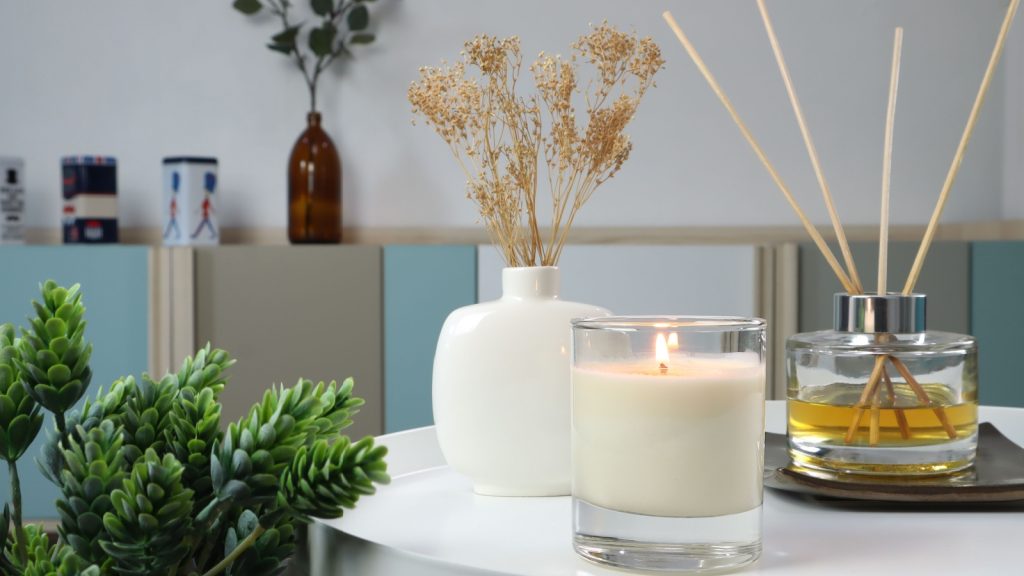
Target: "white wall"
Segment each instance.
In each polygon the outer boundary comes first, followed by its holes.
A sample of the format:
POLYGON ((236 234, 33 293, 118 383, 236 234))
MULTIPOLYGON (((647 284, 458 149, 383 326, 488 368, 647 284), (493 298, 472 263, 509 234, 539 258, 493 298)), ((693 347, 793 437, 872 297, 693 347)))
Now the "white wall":
MULTIPOLYGON (((621 174, 598 193, 577 222, 579 226, 644 225, 793 225, 796 220, 659 16, 666 6, 675 12, 815 221, 827 221, 753 0, 379 0, 374 7, 380 20, 379 43, 361 52, 323 85, 326 123, 341 147, 345 165, 345 222, 357 226, 473 226, 477 216, 462 192, 463 179, 441 141, 425 126, 412 127, 405 91, 419 66, 455 58, 462 42, 478 32, 521 35, 526 53, 561 51, 592 22, 604 20, 656 37, 665 52, 668 66, 632 124, 635 153, 621 174)), ((56 226, 59 221, 58 156, 70 153, 114 154, 120 162, 123 225, 158 226, 161 156, 176 154, 209 154, 221 158, 222 214, 224 225, 285 226, 285 162, 294 140, 303 127, 306 97, 300 78, 284 58, 263 48, 275 25, 250 22, 230 8, 230 1, 180 0, 159 3, 134 0, 0 0, 0 152, 28 159, 30 226, 56 226)), ((776 24, 845 222, 870 223, 877 219, 882 133, 892 27, 906 26, 904 73, 896 135, 894 223, 926 221, 958 138, 1008 0, 772 0, 776 24)), ((1003 208, 1004 83, 1000 82, 985 112, 947 212, 947 220, 995 219, 1003 208)), ((1010 114, 1020 114, 1018 97, 1010 114)))
POLYGON ((1004 197, 1003 216, 1007 219, 1024 219, 1024 33, 1019 29, 1009 37, 1004 57, 1006 86, 1005 101, 1004 149, 1004 197))
MULTIPOLYGON (((601 306, 619 315, 661 315, 754 316, 757 312, 758 279, 756 274, 757 248, 752 246, 607 246, 571 245, 566 247, 558 266, 562 270, 560 295, 563 299, 601 306)), ((499 252, 493 246, 485 245, 478 249, 478 299, 483 302, 501 297, 501 271, 505 264, 499 252)))

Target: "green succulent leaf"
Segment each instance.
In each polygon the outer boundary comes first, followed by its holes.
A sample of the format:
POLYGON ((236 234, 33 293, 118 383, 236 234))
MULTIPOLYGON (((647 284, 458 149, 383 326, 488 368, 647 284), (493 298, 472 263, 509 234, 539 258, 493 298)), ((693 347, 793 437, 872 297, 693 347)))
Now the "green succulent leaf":
POLYGON ((68 439, 69 447, 63 451, 66 468, 61 475, 61 495, 56 504, 62 520, 58 531, 79 557, 91 563, 102 564, 109 558, 101 546, 101 540, 110 538, 102 520, 104 515, 114 511, 114 499, 111 495, 114 491, 122 488, 128 472, 123 449, 123 429, 109 420, 105 420, 89 431, 78 425, 76 433, 68 439))
POLYGON ((161 458, 155 450, 150 449, 135 463, 130 477, 124 480, 122 487, 111 491, 112 510, 105 513, 102 520, 108 536, 100 539, 100 547, 112 558, 115 571, 120 574, 137 575, 165 573, 179 564, 189 551, 188 535, 192 527, 193 491, 182 485, 183 466, 172 454, 166 454, 161 458))
POLYGON ((311 447, 304 446, 300 447, 289 469, 282 475, 281 488, 284 499, 298 517, 339 518, 345 509, 354 507, 360 496, 373 494, 376 490, 375 484, 387 484, 390 480, 384 459, 388 449, 382 446, 375 446, 372 438, 367 437, 353 444, 345 437, 331 445, 324 439, 316 440, 311 447))
POLYGON ((92 346, 83 339, 86 322, 82 319, 85 309, 78 284, 65 289, 52 281, 47 281, 41 288, 42 303, 33 301, 36 316, 30 319, 33 331, 25 331, 17 346, 18 354, 13 360, 25 391, 37 402, 51 412, 62 415, 78 402, 90 384, 92 372, 88 364, 91 356, 92 346))

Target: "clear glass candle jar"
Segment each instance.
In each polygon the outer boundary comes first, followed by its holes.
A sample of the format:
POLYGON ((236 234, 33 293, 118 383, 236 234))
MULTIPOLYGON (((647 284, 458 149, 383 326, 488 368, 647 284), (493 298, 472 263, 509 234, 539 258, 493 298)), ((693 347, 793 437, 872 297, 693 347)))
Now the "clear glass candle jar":
POLYGON ((758 559, 761 549, 765 366, 765 323, 760 319, 680 317, 614 317, 574 321, 573 325, 572 404, 572 444, 574 543, 577 553, 591 561, 622 568, 669 572, 719 570, 741 567, 758 559))
POLYGON ((880 475, 918 475, 941 474, 962 470, 973 464, 977 446, 977 344, 972 336, 926 330, 926 296, 921 294, 853 295, 838 293, 834 299, 834 329, 795 335, 786 340, 789 453, 794 465, 817 472, 880 475))

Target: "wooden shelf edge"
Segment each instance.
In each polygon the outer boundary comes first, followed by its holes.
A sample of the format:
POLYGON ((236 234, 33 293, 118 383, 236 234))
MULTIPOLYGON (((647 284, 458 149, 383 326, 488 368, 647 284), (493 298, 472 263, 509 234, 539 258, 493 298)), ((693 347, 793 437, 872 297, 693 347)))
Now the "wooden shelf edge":
MULTIPOLYGON (((601 227, 579 228, 570 233, 569 244, 659 245, 692 244, 773 244, 808 241, 805 231, 800 226, 770 226, 766 227, 736 226, 729 227, 707 226, 675 227, 601 227)), ((350 227, 343 230, 344 244, 488 244, 489 239, 484 228, 372 227, 350 227)), ((936 235, 937 240, 977 241, 1024 240, 1024 220, 1006 220, 941 224, 936 235)), ((284 228, 223 228, 222 243, 226 245, 288 245, 287 234, 284 228)), ((120 228, 122 244, 161 245, 160 229, 156 228, 120 228)), ((53 228, 30 228, 25 232, 28 244, 61 244, 60 230, 53 228)), ((924 225, 892 226, 890 233, 891 241, 919 241, 924 232, 924 225)), ((874 226, 847 226, 846 231, 850 241, 875 241, 879 230, 874 226)), ((835 237, 830 227, 819 227, 823 236, 830 240, 835 237)))

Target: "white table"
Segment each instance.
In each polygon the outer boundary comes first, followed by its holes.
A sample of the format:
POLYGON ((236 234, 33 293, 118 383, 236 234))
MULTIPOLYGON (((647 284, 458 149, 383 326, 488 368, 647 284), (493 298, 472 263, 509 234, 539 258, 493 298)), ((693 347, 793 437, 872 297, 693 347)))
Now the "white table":
MULTIPOLYGON (((432 427, 383 436, 380 440, 391 449, 388 459, 394 482, 338 520, 319 522, 311 532, 312 574, 355 576, 458 576, 467 575, 580 576, 622 576, 623 572, 604 569, 576 557, 571 545, 571 510, 569 498, 493 498, 473 495, 470 482, 446 467, 432 427)), ((741 574, 807 575, 858 574, 873 576, 962 574, 1011 576, 1024 573, 1024 505, 1001 505, 971 509, 895 508, 867 503, 814 500, 765 489, 763 556, 759 562, 741 574)), ((980 420, 992 422, 1017 444, 1024 444, 1024 409, 982 407, 980 420)), ((768 402, 767 429, 773 432, 785 431, 785 409, 783 401, 768 402)))

